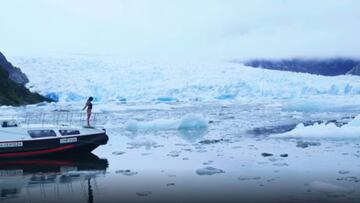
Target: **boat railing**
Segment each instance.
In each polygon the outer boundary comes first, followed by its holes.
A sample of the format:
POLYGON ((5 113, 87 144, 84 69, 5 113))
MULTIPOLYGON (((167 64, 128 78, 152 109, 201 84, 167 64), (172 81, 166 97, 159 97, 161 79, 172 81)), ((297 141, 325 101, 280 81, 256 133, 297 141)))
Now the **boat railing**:
MULTIPOLYGON (((76 126, 87 126, 87 114, 82 112, 72 112, 61 111, 57 112, 53 112, 47 113, 43 112, 29 113, 29 112, 22 114, 7 116, 6 118, 10 120, 16 120, 16 122, 23 126, 28 126, 26 127, 35 126, 43 127, 48 125, 55 126, 69 126, 67 127, 76 126)), ((97 126, 101 126, 105 125, 108 115, 101 113, 92 113, 90 119, 90 126, 96 127, 97 126)))

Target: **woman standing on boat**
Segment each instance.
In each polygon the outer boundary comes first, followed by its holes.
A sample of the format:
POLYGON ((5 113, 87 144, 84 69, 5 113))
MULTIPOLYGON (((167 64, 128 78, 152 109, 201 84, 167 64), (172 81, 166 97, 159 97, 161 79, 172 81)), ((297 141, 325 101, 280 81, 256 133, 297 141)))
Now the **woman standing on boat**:
POLYGON ((93 101, 93 97, 89 97, 83 109, 84 111, 87 107, 87 126, 90 127, 90 119, 92 111, 92 108, 93 104, 91 102, 93 101))

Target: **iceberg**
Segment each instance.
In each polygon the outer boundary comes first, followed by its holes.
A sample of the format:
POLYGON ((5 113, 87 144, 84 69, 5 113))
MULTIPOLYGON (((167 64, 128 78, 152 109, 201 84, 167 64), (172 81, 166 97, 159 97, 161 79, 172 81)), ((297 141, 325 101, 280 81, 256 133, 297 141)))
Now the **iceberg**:
POLYGON ((144 131, 151 131, 172 130, 177 130, 181 131, 201 129, 206 129, 208 125, 207 124, 206 120, 200 115, 196 114, 188 114, 179 119, 180 120, 172 119, 158 119, 150 121, 141 121, 143 122, 133 120, 129 121, 125 124, 125 128, 126 130, 131 132, 144 131))
POLYGON ((360 139, 360 115, 355 118, 347 124, 340 127, 337 126, 333 123, 321 123, 323 124, 315 123, 314 125, 306 126, 302 123, 298 124, 296 128, 288 132, 280 134, 274 134, 269 137, 276 138, 320 138, 343 139, 350 139, 348 138, 355 139, 360 139))

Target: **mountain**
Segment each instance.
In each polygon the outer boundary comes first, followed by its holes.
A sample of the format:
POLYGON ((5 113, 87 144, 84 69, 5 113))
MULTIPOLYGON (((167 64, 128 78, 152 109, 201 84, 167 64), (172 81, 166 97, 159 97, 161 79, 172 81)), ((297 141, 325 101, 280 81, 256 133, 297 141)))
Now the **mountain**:
POLYGON ((15 83, 24 85, 29 82, 28 78, 27 77, 19 68, 15 67, 9 62, 7 60, 5 56, 0 52, 0 65, 9 75, 9 79, 15 82, 15 83))
POLYGON ((6 59, 4 55, 0 52, 0 105, 18 105, 33 104, 45 101, 49 102, 53 100, 51 100, 42 96, 39 94, 30 92, 24 85, 29 81, 25 74, 21 72, 20 68, 13 67, 6 59))
POLYGON ((286 71, 298 72, 329 76, 333 76, 340 75, 349 74, 359 75, 360 71, 357 71, 358 74, 355 74, 355 71, 350 71, 360 65, 360 60, 351 59, 343 58, 332 58, 330 59, 299 59, 277 60, 252 60, 245 62, 245 65, 250 67, 261 68, 286 71))

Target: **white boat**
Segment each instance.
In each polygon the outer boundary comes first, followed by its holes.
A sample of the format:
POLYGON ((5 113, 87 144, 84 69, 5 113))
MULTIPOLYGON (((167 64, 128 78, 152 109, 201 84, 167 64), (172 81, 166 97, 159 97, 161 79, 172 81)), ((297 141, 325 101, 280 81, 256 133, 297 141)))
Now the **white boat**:
POLYGON ((44 124, 44 120, 40 122, 43 124, 33 125, 23 125, 15 120, 5 119, 7 120, 0 120, 0 158, 17 158, 39 156, 52 155, 66 153, 73 153, 80 154, 89 153, 100 145, 106 144, 108 140, 105 129, 100 129, 93 127, 78 127, 67 125, 48 125, 44 124))

